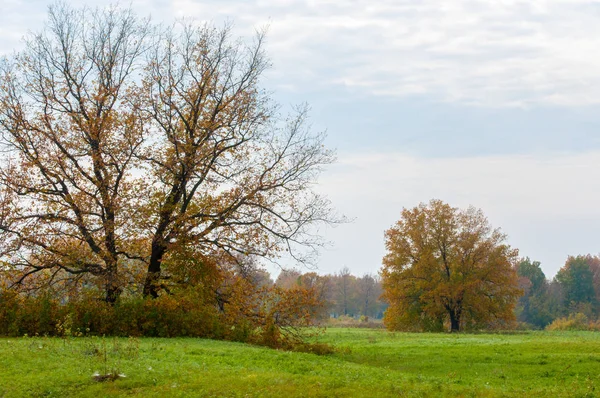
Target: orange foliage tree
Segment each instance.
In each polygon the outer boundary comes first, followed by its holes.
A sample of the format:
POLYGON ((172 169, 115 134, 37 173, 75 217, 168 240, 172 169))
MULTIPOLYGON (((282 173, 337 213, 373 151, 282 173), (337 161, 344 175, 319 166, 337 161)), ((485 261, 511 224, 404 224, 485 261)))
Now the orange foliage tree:
POLYGON ((455 209, 439 200, 433 200, 426 204, 421 204, 415 208, 403 210, 401 219, 385 233, 387 254, 384 258, 381 273, 384 291, 383 296, 390 304, 384 316, 385 325, 391 329, 418 330, 441 330, 448 323, 452 332, 466 328, 477 328, 503 325, 514 320, 514 307, 520 293, 515 266, 518 252, 505 243, 505 235, 498 230, 492 228, 481 210, 471 207, 466 210, 455 209))
POLYGON ((303 262, 322 244, 320 238, 309 232, 315 223, 336 221, 327 200, 310 189, 322 166, 333 161, 333 154, 323 146, 323 135, 311 133, 306 125, 307 111, 303 106, 286 119, 280 118, 278 107, 260 86, 260 78, 270 64, 263 50, 264 33, 258 33, 251 44, 232 39, 229 27, 183 25, 161 28, 133 15, 131 11, 110 7, 103 10, 72 9, 61 3, 50 8, 48 22, 43 32, 27 37, 24 50, 0 64, 0 131, 4 154, 0 170, 0 259, 4 270, 11 269, 13 282, 18 284, 34 274, 46 274, 45 280, 85 274, 101 284, 107 302, 115 302, 125 289, 143 292, 144 296, 157 297, 180 266, 203 268, 208 262, 184 260, 190 255, 236 258, 256 255, 276 262, 283 252, 303 262))

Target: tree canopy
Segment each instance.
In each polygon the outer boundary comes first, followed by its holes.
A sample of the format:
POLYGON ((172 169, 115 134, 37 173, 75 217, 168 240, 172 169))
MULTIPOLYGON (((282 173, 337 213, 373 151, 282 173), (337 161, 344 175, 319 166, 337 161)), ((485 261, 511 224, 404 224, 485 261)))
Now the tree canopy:
POLYGON ((77 279, 101 286, 109 303, 115 301, 125 289, 154 297, 169 286, 190 277, 182 269, 202 269, 211 264, 229 264, 250 255, 276 261, 283 253, 305 262, 323 241, 310 230, 315 223, 336 221, 327 200, 310 189, 322 167, 333 161, 333 154, 323 146, 324 135, 312 133, 307 125, 307 107, 300 107, 286 118, 281 116, 278 106, 261 86, 261 75, 271 65, 263 50, 264 32, 258 32, 252 41, 232 39, 230 26, 183 24, 161 27, 116 6, 98 10, 75 9, 61 3, 50 7, 45 29, 26 38, 24 50, 3 60, 0 69, 0 130, 4 158, 0 170, 0 260, 12 273, 16 285, 35 275, 40 283, 77 279))
POLYGON ((520 292, 517 285, 517 275, 515 267, 518 252, 505 243, 506 236, 498 230, 492 228, 481 210, 470 207, 464 211, 437 200, 432 200, 427 204, 423 203, 411 209, 404 209, 398 222, 385 233, 387 253, 383 260, 382 277, 384 291, 383 296, 390 304, 384 319, 388 329, 399 329, 441 330, 447 324, 452 331, 503 324, 514 319, 513 309, 520 292))
POLYGON ((519 278, 519 287, 523 290, 523 294, 519 299, 517 308, 518 320, 542 328, 549 324, 553 318, 548 307, 548 282, 542 269, 539 261, 532 261, 528 258, 524 258, 519 263, 517 267, 517 271, 519 278))
POLYGON ((589 264, 593 262, 593 257, 587 256, 578 256, 574 257, 570 256, 563 267, 559 270, 555 278, 562 288, 565 308, 574 307, 587 304, 591 307, 591 311, 595 310, 596 302, 596 293, 594 287, 594 273, 589 264))

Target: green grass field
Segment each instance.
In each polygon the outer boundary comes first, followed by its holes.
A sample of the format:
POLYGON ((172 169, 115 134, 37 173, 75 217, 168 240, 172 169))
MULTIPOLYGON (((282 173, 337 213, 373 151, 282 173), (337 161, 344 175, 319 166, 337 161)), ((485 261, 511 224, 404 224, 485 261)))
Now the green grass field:
POLYGON ((390 333, 383 330, 345 329, 331 328, 319 340, 336 345, 338 349, 335 354, 324 356, 279 351, 241 344, 197 339, 31 338, 0 338, 0 397, 41 396, 81 396, 85 397, 128 396, 156 397, 177 396, 285 397, 336 396, 394 397, 401 396, 537 396, 551 397, 568 396, 600 397, 600 333, 586 332, 536 332, 509 335, 481 334, 418 334, 390 333), (115 381, 96 382, 92 376, 95 372, 106 373, 113 369, 127 376, 115 381))

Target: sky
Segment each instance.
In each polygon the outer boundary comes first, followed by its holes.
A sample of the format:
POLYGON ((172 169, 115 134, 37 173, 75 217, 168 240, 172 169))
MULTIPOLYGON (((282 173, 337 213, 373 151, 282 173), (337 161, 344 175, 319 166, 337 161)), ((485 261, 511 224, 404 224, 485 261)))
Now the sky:
MULTIPOLYGON (((310 104, 312 129, 327 132, 327 146, 337 151, 337 162, 325 170, 315 189, 328 196, 337 210, 354 221, 320 230, 329 245, 316 261, 319 273, 333 273, 346 266, 355 274, 378 273, 385 251, 383 233, 398 220, 402 209, 436 198, 461 208, 471 205, 482 209, 492 224, 508 235, 508 242, 533 260, 539 260, 547 277, 553 277, 569 255, 600 253, 600 65, 600 2, 577 0, 437 0, 267 0, 133 0, 127 3, 141 16, 150 15, 155 22, 170 23, 182 17, 219 24, 233 21, 235 34, 250 39, 256 29, 268 27, 266 49, 274 67, 264 74, 263 85, 286 110, 299 103, 310 104)), ((0 55, 22 48, 22 36, 43 26, 50 0, 1 0, 0 29, 0 55)), ((72 1, 73 6, 105 5, 105 1, 72 1)))

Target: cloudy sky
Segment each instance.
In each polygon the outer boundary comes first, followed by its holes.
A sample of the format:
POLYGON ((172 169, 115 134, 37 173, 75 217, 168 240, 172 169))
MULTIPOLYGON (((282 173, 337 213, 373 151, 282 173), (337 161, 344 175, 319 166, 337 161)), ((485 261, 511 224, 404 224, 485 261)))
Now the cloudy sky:
MULTIPOLYGON (((236 34, 251 38, 254 29, 269 26, 267 50, 275 66, 265 75, 264 84, 285 108, 302 102, 310 103, 313 128, 328 131, 328 146, 337 149, 338 161, 321 177, 318 189, 328 195, 338 210, 356 221, 323 231, 332 246, 322 253, 317 266, 325 274, 347 266, 356 274, 377 273, 384 253, 383 232, 399 218, 400 210, 437 197, 457 207, 472 205, 484 209, 492 224, 508 234, 510 244, 520 249, 521 255, 540 261, 547 276, 552 277, 570 255, 600 252, 600 27, 600 2, 577 0, 470 0, 281 0, 244 1, 233 0, 131 0, 131 6, 142 15, 150 14, 155 21, 171 22, 180 16, 218 24, 233 20, 236 34)), ((1 0, 0 29, 0 53, 7 54, 22 46, 20 37, 43 26, 49 0, 1 0)), ((72 0, 72 5, 95 5, 107 2, 72 0)))

